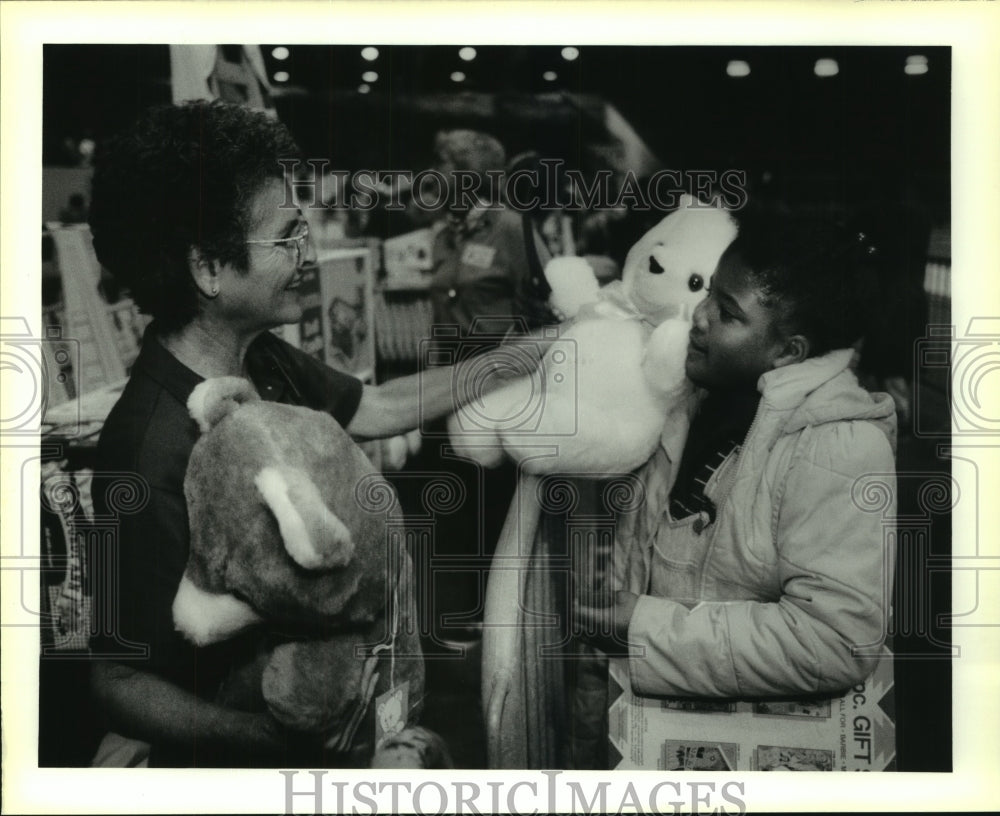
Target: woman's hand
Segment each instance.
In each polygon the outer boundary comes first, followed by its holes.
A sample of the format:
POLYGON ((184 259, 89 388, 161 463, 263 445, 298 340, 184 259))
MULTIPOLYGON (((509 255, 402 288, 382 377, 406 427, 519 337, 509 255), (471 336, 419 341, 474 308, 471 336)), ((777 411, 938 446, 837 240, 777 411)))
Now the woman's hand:
POLYGON ((428 368, 419 373, 392 379, 381 384, 364 386, 359 407, 346 429, 356 439, 382 438, 405 433, 425 423, 454 413, 467 403, 517 378, 529 375, 536 371, 547 350, 565 332, 565 325, 535 331, 529 335, 508 337, 501 345, 454 365, 428 368))
POLYGON ((199 743, 224 751, 243 763, 258 764, 281 761, 302 739, 286 729, 268 713, 253 713, 230 709, 202 699, 156 674, 109 661, 95 661, 91 667, 91 684, 95 698, 108 720, 108 727, 127 737, 147 742, 188 746, 199 743))
POLYGON ((497 347, 484 353, 484 358, 489 360, 491 367, 491 373, 501 381, 511 380, 530 375, 540 367, 542 360, 553 343, 561 337, 571 327, 573 320, 560 324, 537 329, 526 335, 510 335, 497 347))
POLYGON ((611 656, 623 656, 628 654, 628 634, 629 626, 639 595, 625 590, 616 591, 614 602, 606 607, 585 606, 574 600, 573 611, 573 630, 586 641, 611 656))
POLYGON ((284 755, 295 747, 291 732, 286 729, 268 712, 250 713, 239 712, 233 715, 234 730, 231 739, 238 744, 241 744, 250 751, 263 756, 284 755))

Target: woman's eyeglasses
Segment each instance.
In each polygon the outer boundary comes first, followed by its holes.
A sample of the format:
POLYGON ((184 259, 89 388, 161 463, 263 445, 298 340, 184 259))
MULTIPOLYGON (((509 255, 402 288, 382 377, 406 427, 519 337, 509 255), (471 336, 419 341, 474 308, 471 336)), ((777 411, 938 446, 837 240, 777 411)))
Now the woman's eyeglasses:
POLYGON ((244 241, 247 245, 284 246, 293 246, 295 250, 296 267, 301 266, 306 253, 306 245, 309 234, 309 229, 308 224, 303 223, 300 231, 294 235, 287 238, 275 239, 257 239, 244 241))

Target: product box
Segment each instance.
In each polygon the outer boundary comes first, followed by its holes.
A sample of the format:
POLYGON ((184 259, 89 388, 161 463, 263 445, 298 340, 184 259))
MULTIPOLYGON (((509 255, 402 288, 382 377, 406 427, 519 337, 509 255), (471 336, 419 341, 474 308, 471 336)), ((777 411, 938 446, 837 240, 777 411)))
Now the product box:
POLYGON ((895 769, 895 741, 893 663, 891 651, 885 649, 876 669, 869 679, 837 697, 821 699, 742 701, 637 697, 631 691, 624 659, 610 660, 609 729, 609 766, 615 770, 832 771, 890 771, 895 769))
POLYGON ((432 250, 434 234, 431 229, 425 228, 387 239, 383 244, 383 262, 385 274, 384 289, 422 289, 428 287, 430 280, 429 273, 432 267, 432 250))
POLYGON ((373 381, 375 362, 375 347, 372 329, 374 323, 373 304, 374 256, 377 252, 369 247, 326 249, 318 254, 317 264, 303 269, 298 291, 303 316, 298 324, 280 327, 273 332, 291 344, 330 366, 351 374, 367 382, 373 381))
POLYGON ((374 250, 367 246, 326 251, 319 255, 320 317, 324 360, 330 366, 370 382, 374 376, 375 358, 373 299, 374 265, 374 250))

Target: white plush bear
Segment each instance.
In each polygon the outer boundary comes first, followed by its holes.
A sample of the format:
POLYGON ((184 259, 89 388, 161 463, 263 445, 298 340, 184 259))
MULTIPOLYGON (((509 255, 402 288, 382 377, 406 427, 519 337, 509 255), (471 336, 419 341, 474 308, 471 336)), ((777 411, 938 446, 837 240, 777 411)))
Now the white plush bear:
POLYGON ((555 309, 574 320, 562 327, 533 374, 476 398, 448 421, 452 442, 465 454, 490 467, 509 455, 527 472, 594 475, 629 472, 649 458, 667 427, 685 433, 692 388, 683 371, 692 311, 701 299, 723 251, 736 236, 736 223, 725 210, 684 195, 679 208, 645 234, 627 255, 622 280, 598 290, 592 273, 583 258, 555 258, 546 268, 555 309))

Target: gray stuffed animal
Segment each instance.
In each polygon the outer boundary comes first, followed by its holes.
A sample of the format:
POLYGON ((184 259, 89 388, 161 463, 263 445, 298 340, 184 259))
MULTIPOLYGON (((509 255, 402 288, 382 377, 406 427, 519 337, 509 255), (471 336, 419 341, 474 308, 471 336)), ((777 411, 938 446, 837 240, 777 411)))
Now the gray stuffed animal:
POLYGON ((191 539, 189 560, 172 608, 176 627, 197 646, 223 641, 252 626, 266 626, 268 645, 254 662, 238 669, 223 688, 221 703, 249 710, 265 707, 287 728, 320 736, 331 749, 371 754, 376 743, 377 703, 384 695, 398 710, 401 697, 406 705, 389 727, 399 729, 415 721, 424 692, 424 671, 416 625, 412 566, 399 525, 393 522, 394 492, 338 423, 323 412, 260 400, 248 381, 232 377, 207 380, 194 390, 187 406, 203 432, 192 451, 185 480, 191 539))

